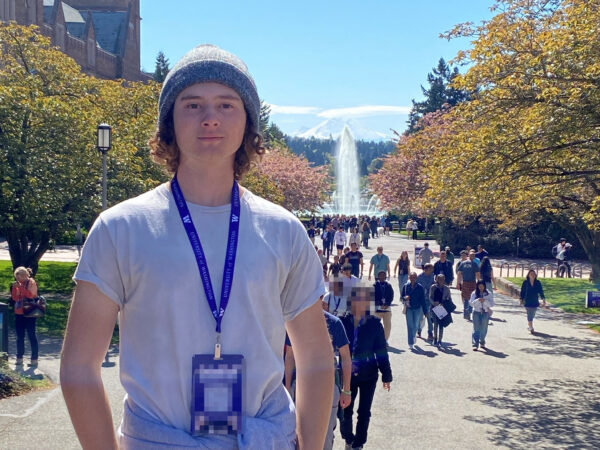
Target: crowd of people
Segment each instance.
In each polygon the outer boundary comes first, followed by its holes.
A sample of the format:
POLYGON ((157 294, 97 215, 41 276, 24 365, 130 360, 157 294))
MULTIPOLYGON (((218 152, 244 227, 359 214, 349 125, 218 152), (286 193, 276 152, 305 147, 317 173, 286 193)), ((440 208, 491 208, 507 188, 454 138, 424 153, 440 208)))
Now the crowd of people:
MULTIPOLYGON (((312 244, 320 234, 322 241, 322 249, 315 245, 329 289, 322 301, 336 357, 338 357, 335 394, 325 448, 332 448, 337 417, 340 422, 340 431, 347 448, 362 448, 366 440, 371 406, 378 376, 378 368, 382 375, 383 388, 388 389, 392 378, 387 351, 391 332, 392 303, 394 299, 394 289, 389 281, 397 277, 402 312, 405 316, 409 350, 415 351, 416 341, 420 338, 443 350, 444 330, 453 322, 452 315, 456 308, 451 295, 450 287, 460 291, 464 319, 472 323, 471 340, 473 351, 486 350, 487 331, 494 309, 494 292, 496 285, 489 253, 479 244, 476 250, 468 246, 459 252, 457 258, 448 246, 436 255, 425 242, 419 252, 420 267, 413 268, 407 251, 402 251, 392 268, 390 257, 385 254, 382 245, 377 246, 375 254, 370 258, 366 274, 361 247, 368 248, 368 236, 361 235, 360 230, 377 237, 371 230, 371 223, 383 233, 389 232, 384 219, 380 222, 370 218, 332 217, 320 231, 313 222, 309 223, 308 232, 312 244), (356 426, 353 433, 353 408, 357 392, 360 392, 356 426), (331 244, 337 245, 335 255, 331 244), (357 378, 356 373, 368 373, 357 378), (426 326, 427 336, 422 336, 426 326)), ((521 287, 521 305, 526 307, 529 332, 534 333, 533 320, 538 307, 545 304, 543 289, 535 271, 531 269, 521 287)), ((293 395, 293 350, 286 346, 286 386, 293 395)), ((412 229, 412 219, 406 227, 412 229)))

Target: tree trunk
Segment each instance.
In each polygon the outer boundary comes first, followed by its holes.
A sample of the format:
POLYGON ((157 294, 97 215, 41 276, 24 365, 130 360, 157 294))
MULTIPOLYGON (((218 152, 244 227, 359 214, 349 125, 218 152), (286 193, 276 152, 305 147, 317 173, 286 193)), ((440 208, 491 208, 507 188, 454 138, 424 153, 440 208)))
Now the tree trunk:
POLYGON ((39 261, 49 247, 49 242, 50 234, 47 230, 40 233, 39 237, 30 240, 26 233, 15 231, 9 231, 7 234, 7 240, 9 247, 9 252, 13 269, 15 269, 20 266, 31 268, 34 275, 37 273, 39 261))
POLYGON ((582 222, 580 222, 574 225, 569 223, 569 228, 573 229, 589 260, 592 270, 590 277, 591 281, 597 284, 600 284, 600 232, 590 230, 588 226, 582 222))

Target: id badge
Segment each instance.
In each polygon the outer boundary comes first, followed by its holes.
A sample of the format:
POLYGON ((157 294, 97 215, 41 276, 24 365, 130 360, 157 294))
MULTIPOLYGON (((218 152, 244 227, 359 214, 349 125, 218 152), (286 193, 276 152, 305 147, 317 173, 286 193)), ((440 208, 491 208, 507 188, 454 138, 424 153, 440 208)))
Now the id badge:
POLYGON ((215 355, 194 355, 193 360, 191 416, 191 435, 196 436, 209 434, 234 435, 242 430, 242 388, 243 380, 244 360, 242 355, 220 355, 220 359, 215 359, 215 355))

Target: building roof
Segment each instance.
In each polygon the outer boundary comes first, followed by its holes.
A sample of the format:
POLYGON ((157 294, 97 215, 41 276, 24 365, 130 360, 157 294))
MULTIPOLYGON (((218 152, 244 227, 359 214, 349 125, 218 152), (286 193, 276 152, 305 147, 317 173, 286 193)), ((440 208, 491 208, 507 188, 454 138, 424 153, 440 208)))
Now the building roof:
POLYGON ((94 27, 94 31, 98 45, 102 49, 110 53, 117 55, 122 54, 122 43, 127 32, 127 25, 128 14, 124 11, 86 11, 91 15, 94 27))
MULTIPOLYGON (((68 34, 81 39, 84 39, 85 26, 87 18, 91 17, 97 44, 101 49, 115 55, 122 55, 123 49, 127 34, 129 17, 127 11, 102 10, 76 9, 61 0, 62 8, 68 34)), ((43 5, 44 21, 50 24, 53 20, 52 14, 55 0, 43 0, 43 5)))

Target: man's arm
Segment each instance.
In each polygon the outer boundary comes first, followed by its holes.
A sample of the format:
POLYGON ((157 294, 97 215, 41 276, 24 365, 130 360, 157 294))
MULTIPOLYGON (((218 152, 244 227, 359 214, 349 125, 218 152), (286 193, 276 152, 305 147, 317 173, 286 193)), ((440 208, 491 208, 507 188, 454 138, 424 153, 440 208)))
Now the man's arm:
POLYGON ((374 265, 371 261, 369 268, 368 280, 369 279, 370 281, 371 277, 372 271, 374 265))
POLYGON ((387 268, 388 279, 391 279, 391 275, 390 264, 388 261, 387 268))
POLYGON ((298 441, 300 449, 322 449, 329 421, 333 396, 334 374, 333 360, 334 356, 330 338, 325 321, 320 300, 313 305, 285 324, 293 347, 296 364, 296 389, 297 429, 298 441))
POLYGON ((117 305, 100 291, 94 284, 80 281, 77 285, 69 316, 61 357, 60 378, 62 391, 77 435, 83 449, 117 449, 118 447, 109 404, 104 389, 101 377, 101 365, 108 348, 119 309, 117 305))
MULTIPOLYGON (((342 391, 349 392, 351 388, 351 378, 352 364, 350 352, 348 344, 339 348, 339 355, 341 360, 342 372, 342 391)), ((346 394, 342 392, 340 396, 340 405, 342 409, 346 407, 350 404, 351 400, 351 394, 346 394)))
POLYGON ((360 276, 362 279, 363 275, 363 272, 364 264, 362 256, 360 259, 360 276))

